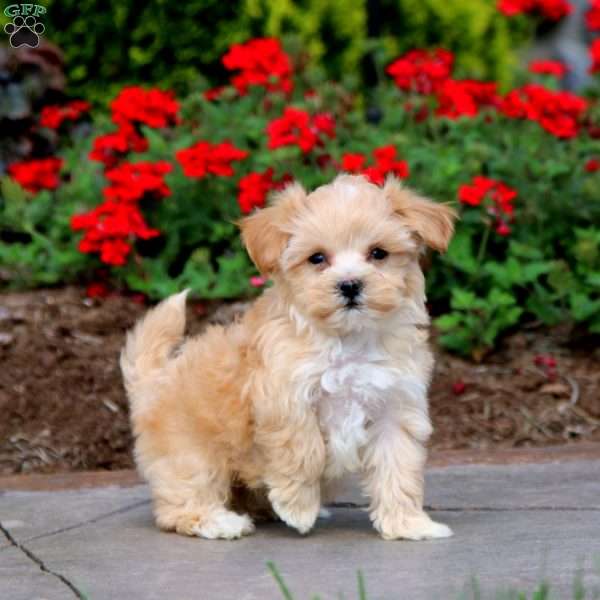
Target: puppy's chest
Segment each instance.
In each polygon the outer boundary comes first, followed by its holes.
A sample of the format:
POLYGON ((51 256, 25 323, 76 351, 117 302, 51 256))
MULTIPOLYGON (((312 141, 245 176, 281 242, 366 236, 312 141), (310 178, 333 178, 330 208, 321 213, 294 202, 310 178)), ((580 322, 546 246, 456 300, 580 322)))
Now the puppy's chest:
POLYGON ((398 385, 399 372, 391 364, 391 357, 382 347, 373 341, 354 341, 350 340, 330 352, 320 378, 316 406, 321 428, 324 434, 328 447, 330 471, 335 471, 334 475, 358 468, 360 450, 367 440, 367 430, 370 424, 379 418, 398 385))

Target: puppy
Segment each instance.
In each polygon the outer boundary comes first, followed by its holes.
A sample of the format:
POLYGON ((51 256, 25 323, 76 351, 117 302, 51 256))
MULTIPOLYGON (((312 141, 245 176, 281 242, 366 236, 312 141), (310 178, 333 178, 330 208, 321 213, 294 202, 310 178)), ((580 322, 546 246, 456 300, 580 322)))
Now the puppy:
POLYGON ((424 277, 418 263, 425 246, 444 252, 453 232, 454 211, 417 195, 392 178, 381 188, 358 176, 343 175, 309 194, 297 183, 280 192, 273 204, 241 220, 242 238, 255 265, 274 282, 240 320, 227 327, 213 326, 200 336, 183 341, 186 292, 170 297, 148 313, 128 336, 120 361, 130 402, 137 467, 151 485, 157 526, 186 535, 231 539, 252 533, 254 526, 250 516, 233 511, 233 488, 265 492, 271 507, 283 521, 304 535, 313 527, 322 503, 322 492, 345 472, 358 472, 370 502, 370 519, 383 538, 418 540, 451 536, 449 527, 431 520, 423 509, 423 475, 427 441, 433 429, 428 418, 427 390, 434 361, 427 342, 424 277))

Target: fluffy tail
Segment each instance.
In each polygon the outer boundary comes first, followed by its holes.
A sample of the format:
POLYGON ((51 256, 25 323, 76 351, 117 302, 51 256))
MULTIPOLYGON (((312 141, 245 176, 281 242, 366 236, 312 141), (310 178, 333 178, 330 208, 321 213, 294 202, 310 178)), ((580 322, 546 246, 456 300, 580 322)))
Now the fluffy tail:
POLYGON ((147 313, 136 325, 133 330, 128 333, 125 346, 121 354, 120 363, 126 390, 130 400, 132 411, 136 411, 152 397, 160 380, 160 375, 173 347, 180 342, 183 336, 185 327, 185 302, 189 289, 168 298, 147 313))

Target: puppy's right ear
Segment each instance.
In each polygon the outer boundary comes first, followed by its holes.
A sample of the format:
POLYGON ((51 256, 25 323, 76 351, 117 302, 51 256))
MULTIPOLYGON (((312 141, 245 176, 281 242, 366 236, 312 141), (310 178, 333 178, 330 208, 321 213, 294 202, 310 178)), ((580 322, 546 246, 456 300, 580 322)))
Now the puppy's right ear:
POLYGON ((279 259, 285 248, 290 236, 289 225, 306 200, 306 192, 298 182, 293 182, 276 195, 272 204, 242 219, 238 223, 241 230, 243 242, 252 260, 262 275, 270 275, 278 268, 279 259))

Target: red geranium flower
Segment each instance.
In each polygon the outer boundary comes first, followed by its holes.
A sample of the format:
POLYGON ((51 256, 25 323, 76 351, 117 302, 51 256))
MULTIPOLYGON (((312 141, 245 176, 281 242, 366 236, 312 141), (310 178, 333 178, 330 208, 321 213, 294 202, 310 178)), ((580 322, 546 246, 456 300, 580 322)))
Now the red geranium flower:
POLYGON ((537 60, 531 62, 529 65, 529 72, 537 74, 550 75, 559 78, 563 78, 569 68, 562 62, 553 60, 537 60))
POLYGON ((232 176, 234 172, 231 162, 244 160, 249 154, 249 152, 238 149, 229 142, 223 142, 216 145, 206 141, 200 141, 190 148, 181 150, 176 153, 176 157, 181 165, 186 176, 191 177, 203 178, 208 174, 227 177, 232 176))
POLYGON ((170 195, 171 191, 164 181, 164 176, 172 171, 172 165, 164 160, 154 163, 147 162, 129 163, 124 163, 114 169, 107 171, 105 175, 110 183, 103 191, 105 199, 120 202, 136 202, 145 197, 151 196, 157 199, 163 198, 170 195))
POLYGON ((600 37, 592 42, 589 53, 590 51, 591 64, 589 70, 589 72, 593 74, 599 72, 600 72, 600 37))
POLYGON ((348 172, 363 175, 376 185, 382 185, 385 181, 387 174, 393 174, 401 178, 405 178, 409 176, 409 167, 407 162, 403 160, 398 160, 396 148, 392 145, 388 145, 373 150, 374 163, 370 166, 365 167, 366 159, 364 155, 357 153, 347 153, 342 156, 342 160, 341 169, 348 172))
POLYGON ((386 72, 392 77, 399 88, 406 91, 411 91, 423 94, 429 94, 438 89, 451 75, 454 58, 452 53, 442 48, 431 50, 415 49, 406 53, 397 59, 387 67, 386 72))
POLYGON ((436 94, 438 102, 438 107, 436 114, 452 119, 458 118, 462 116, 472 117, 477 115, 481 106, 494 106, 499 104, 500 100, 496 90, 496 84, 493 82, 481 82, 473 80, 458 80, 448 79, 441 85, 436 94))
POLYGON ((251 173, 240 179, 238 185, 239 189, 238 200, 241 212, 245 214, 249 213, 255 208, 260 208, 264 206, 269 192, 273 190, 280 189, 288 183, 292 178, 288 175, 284 176, 280 181, 273 180, 273 169, 269 168, 262 173, 256 172, 251 173))
POLYGON ((596 172, 600 170, 600 159, 596 158, 590 158, 586 163, 584 168, 586 172, 592 173, 596 172))
POLYGON ((475 176, 469 184, 464 184, 459 187, 458 196, 460 202, 464 204, 477 207, 485 204, 488 213, 496 218, 496 232, 500 235, 506 236, 511 232, 506 220, 512 219, 514 211, 513 202, 517 195, 517 191, 498 180, 482 176, 475 176))
POLYGON ((219 87, 212 88, 203 92, 203 96, 206 100, 211 101, 218 100, 221 95, 226 88, 225 86, 217 86, 219 87))
POLYGON ((106 168, 110 168, 116 165, 121 158, 130 152, 145 152, 148 148, 148 141, 136 132, 134 127, 131 124, 124 122, 119 127, 118 131, 97 137, 94 141, 92 150, 89 155, 90 160, 98 161, 104 163, 106 168))
POLYGON ((232 83, 240 95, 246 95, 249 86, 261 86, 270 91, 282 91, 289 94, 293 89, 291 60, 283 50, 280 41, 274 38, 257 38, 242 44, 234 44, 222 59, 224 66, 229 70, 239 70, 240 73, 232 77, 232 83))
POLYGON ((342 156, 342 161, 341 166, 342 170, 351 173, 357 173, 362 171, 365 166, 366 161, 366 157, 362 154, 356 153, 347 153, 342 156))
POLYGON ((54 105, 44 107, 41 112, 40 119, 40 126, 52 129, 58 129, 63 122, 67 120, 76 121, 85 113, 89 110, 91 106, 88 102, 76 100, 71 102, 64 106, 54 105))
POLYGON ((504 98, 500 107, 501 112, 511 118, 524 118, 538 122, 545 130, 559 138, 572 138, 578 134, 581 120, 588 106, 586 100, 572 93, 564 91, 555 92, 536 84, 530 84, 512 91, 504 98))
MULTIPOLYGON (((320 140, 318 135, 321 131, 314 122, 308 112, 292 107, 287 107, 281 117, 270 122, 267 127, 267 133, 269 137, 268 148, 275 149, 282 146, 293 145, 298 145, 304 153, 308 153, 318 144, 320 140)), ((323 133, 331 137, 332 131, 335 136, 334 130, 329 123, 323 133)))
POLYGON ((8 174, 20 184, 25 189, 33 193, 36 193, 44 189, 56 189, 60 183, 59 173, 64 160, 53 157, 49 158, 12 163, 8 168, 8 174))
POLYGON ((588 29, 592 31, 600 30, 600 0, 590 0, 590 6, 588 10, 585 15, 586 24, 588 29))
POLYGON ((508 16, 513 16, 519 14, 530 14, 537 13, 543 17, 556 22, 571 13, 572 7, 567 0, 499 0, 498 5, 498 10, 508 16))
POLYGON ((113 115, 113 121, 119 125, 125 123, 141 123, 153 128, 165 127, 177 123, 179 106, 174 96, 173 92, 156 89, 145 89, 138 86, 130 86, 122 89, 120 93, 110 104, 113 115))

